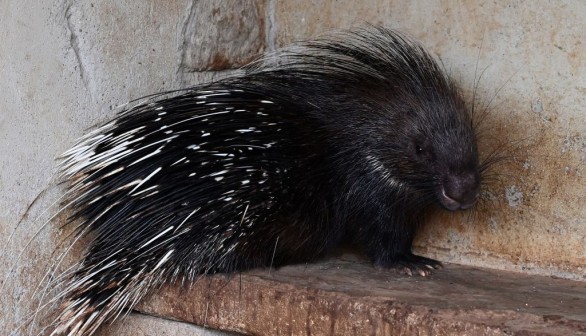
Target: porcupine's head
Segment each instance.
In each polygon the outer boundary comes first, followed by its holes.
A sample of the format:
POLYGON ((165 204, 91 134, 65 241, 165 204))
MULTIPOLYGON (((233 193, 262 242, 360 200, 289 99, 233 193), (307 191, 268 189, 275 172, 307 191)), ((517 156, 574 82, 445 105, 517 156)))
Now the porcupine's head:
MULTIPOLYGON (((401 155, 392 159, 388 159, 400 180, 406 187, 417 191, 422 203, 435 201, 448 210, 468 209, 473 206, 479 197, 480 179, 480 168, 474 128, 466 107, 453 85, 447 82, 435 87, 423 88, 416 101, 408 99, 404 106, 404 117, 397 120, 397 128, 400 132, 400 140, 394 144, 390 155, 401 155)), ((438 77, 442 73, 430 74, 438 77)), ((396 134, 392 138, 397 141, 396 134)), ((383 157, 386 150, 382 149, 383 157)))
POLYGON ((391 141, 384 141, 380 143, 392 143, 392 148, 380 148, 382 162, 388 162, 406 188, 418 191, 422 203, 435 201, 448 210, 469 209, 479 197, 480 171, 475 131, 472 118, 458 88, 452 81, 439 67, 432 57, 419 47, 407 43, 402 46, 412 50, 396 51, 402 54, 397 65, 406 76, 399 76, 400 85, 390 88, 390 94, 395 95, 390 107, 394 109, 392 126, 382 133, 389 135, 391 141))
POLYGON ((368 112, 367 117, 354 121, 356 135, 361 137, 357 142, 370 171, 379 176, 381 183, 403 192, 419 205, 438 203, 447 210, 467 209, 473 206, 479 197, 482 168, 479 161, 473 118, 458 88, 433 58, 418 44, 395 32, 383 29, 375 29, 375 35, 370 31, 359 31, 351 50, 343 53, 355 59, 351 67, 370 77, 369 85, 363 86, 360 96, 365 97, 363 104, 368 112))

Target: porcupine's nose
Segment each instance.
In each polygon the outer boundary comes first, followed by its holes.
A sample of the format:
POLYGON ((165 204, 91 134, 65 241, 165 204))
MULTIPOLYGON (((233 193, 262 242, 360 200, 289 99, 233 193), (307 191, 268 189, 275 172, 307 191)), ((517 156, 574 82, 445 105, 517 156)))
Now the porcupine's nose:
POLYGON ((440 199, 440 203, 447 209, 453 211, 453 210, 466 209, 470 208, 475 204, 479 197, 479 178, 477 173, 473 172, 466 172, 464 173, 449 175, 445 180, 442 186, 439 197, 440 199))

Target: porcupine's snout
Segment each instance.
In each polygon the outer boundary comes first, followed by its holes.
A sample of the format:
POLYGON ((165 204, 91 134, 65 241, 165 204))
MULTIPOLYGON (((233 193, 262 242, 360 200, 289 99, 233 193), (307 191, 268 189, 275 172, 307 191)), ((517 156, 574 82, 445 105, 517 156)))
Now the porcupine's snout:
POLYGON ((457 174, 451 174, 446 177, 438 193, 439 200, 442 206, 451 211, 469 209, 475 204, 479 197, 480 178, 478 173, 474 171, 469 171, 457 174))

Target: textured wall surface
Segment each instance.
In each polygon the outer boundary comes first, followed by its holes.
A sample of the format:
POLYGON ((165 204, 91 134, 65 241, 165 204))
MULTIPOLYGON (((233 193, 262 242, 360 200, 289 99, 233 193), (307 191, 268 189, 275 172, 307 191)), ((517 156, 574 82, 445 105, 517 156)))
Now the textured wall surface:
POLYGON ((584 180, 586 157, 586 44, 586 3, 574 1, 557 2, 401 1, 304 0, 298 1, 119 1, 26 0, 6 0, 0 3, 0 164, 0 304, 7 313, 0 315, 0 330, 12 330, 20 324, 29 325, 27 318, 43 293, 44 275, 51 263, 60 263, 55 250, 67 236, 57 227, 63 217, 43 226, 59 207, 52 205, 63 192, 55 183, 55 158, 90 126, 112 116, 117 105, 150 93, 181 87, 226 75, 226 70, 237 68, 259 53, 336 28, 343 28, 367 22, 398 28, 421 40, 431 51, 440 56, 446 68, 461 82, 470 97, 477 85, 477 108, 489 107, 483 148, 491 149, 502 138, 513 145, 508 162, 496 168, 483 204, 472 212, 458 214, 436 213, 416 243, 419 252, 444 261, 586 280, 586 189, 584 180))

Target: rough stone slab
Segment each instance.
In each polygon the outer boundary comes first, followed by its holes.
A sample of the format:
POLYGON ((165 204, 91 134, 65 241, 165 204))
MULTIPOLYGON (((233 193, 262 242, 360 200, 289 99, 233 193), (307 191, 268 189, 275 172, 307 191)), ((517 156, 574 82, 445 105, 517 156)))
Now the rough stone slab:
POLYGON ((185 19, 180 34, 180 70, 187 71, 223 70, 237 68, 250 62, 264 50, 265 42, 265 1, 247 0, 222 0, 218 1, 191 1, 186 10, 185 19))
POLYGON ((141 312, 220 329, 260 335, 517 335, 586 335, 586 285, 580 282, 454 265, 448 265, 427 278, 406 276, 394 271, 375 270, 368 263, 345 257, 313 264, 284 267, 276 271, 258 270, 228 277, 222 275, 203 278, 190 288, 169 285, 137 308, 141 312))

